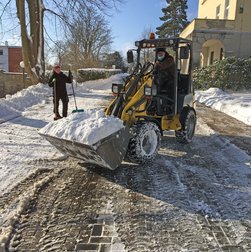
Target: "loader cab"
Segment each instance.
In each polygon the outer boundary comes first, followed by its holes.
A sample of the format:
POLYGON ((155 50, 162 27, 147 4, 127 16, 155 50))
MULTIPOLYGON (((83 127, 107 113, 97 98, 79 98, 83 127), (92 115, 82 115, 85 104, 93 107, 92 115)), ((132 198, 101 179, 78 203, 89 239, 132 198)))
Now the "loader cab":
MULTIPOLYGON (((146 39, 139 41, 134 42, 137 49, 128 51, 127 58, 129 63, 134 62, 134 50, 137 54, 136 66, 145 65, 149 61, 155 64, 158 48, 163 48, 173 57, 174 61, 173 92, 172 90, 173 95, 170 97, 165 96, 164 92, 159 91, 154 95, 153 100, 155 100, 157 104, 157 114, 162 116, 168 114, 173 115, 181 112, 184 106, 193 106, 193 91, 191 73, 192 75, 192 42, 189 40, 177 37, 173 38, 157 39, 146 39)), ((151 88, 160 90, 153 85, 151 88)))

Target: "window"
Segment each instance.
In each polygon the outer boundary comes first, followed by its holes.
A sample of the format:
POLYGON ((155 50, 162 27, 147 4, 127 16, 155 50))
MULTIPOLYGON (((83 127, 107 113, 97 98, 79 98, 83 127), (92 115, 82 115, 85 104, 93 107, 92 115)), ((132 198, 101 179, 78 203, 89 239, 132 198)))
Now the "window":
POLYGON ((224 55, 224 52, 222 47, 220 50, 220 60, 222 60, 224 55))
POLYGON ((230 0, 225 0, 225 8, 224 15, 224 19, 228 19, 229 12, 230 0))
POLYGON ((244 10, 244 9, 243 5, 240 5, 239 9, 239 13, 242 14, 243 14, 244 10))
POLYGON ((216 19, 219 19, 220 17, 220 5, 218 5, 216 9, 216 19))
POLYGON ((3 50, 0 50, 0 55, 3 55, 3 50))
POLYGON ((210 54, 210 65, 212 65, 214 60, 214 52, 213 50, 210 54))

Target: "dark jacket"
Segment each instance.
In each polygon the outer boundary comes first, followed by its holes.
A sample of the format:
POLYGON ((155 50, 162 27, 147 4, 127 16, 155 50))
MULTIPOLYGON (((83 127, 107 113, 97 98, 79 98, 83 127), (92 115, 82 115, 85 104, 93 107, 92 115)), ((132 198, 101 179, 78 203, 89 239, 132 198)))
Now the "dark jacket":
POLYGON ((67 83, 72 83, 72 77, 70 72, 68 77, 62 72, 61 71, 58 75, 56 72, 53 72, 52 76, 50 78, 48 83, 50 87, 53 87, 53 95, 55 90, 54 89, 56 85, 56 96, 59 98, 63 98, 67 96, 66 82, 67 83), (55 86, 54 84, 55 82, 55 86))
POLYGON ((162 61, 158 61, 158 59, 155 63, 154 70, 154 77, 155 75, 154 81, 158 87, 162 90, 163 89, 169 89, 167 88, 171 86, 169 85, 173 85, 174 78, 175 68, 174 60, 172 56, 168 54, 166 54, 166 56, 162 61))
POLYGON ((168 55, 167 54, 163 61, 158 61, 158 59, 155 63, 155 71, 159 72, 160 73, 165 75, 166 74, 171 75, 169 76, 174 77, 175 67, 174 60, 172 56, 168 55))

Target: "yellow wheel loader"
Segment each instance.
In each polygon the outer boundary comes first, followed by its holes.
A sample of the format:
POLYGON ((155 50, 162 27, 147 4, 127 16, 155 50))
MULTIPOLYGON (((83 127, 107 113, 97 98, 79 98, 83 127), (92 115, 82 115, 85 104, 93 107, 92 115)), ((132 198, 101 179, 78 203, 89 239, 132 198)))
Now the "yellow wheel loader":
POLYGON ((176 37, 175 38, 155 39, 146 39, 135 42, 136 49, 127 51, 127 57, 128 63, 133 63, 134 54, 136 53, 137 57, 133 71, 126 79, 123 84, 112 84, 112 91, 115 97, 105 110, 106 116, 114 116, 120 118, 124 123, 125 127, 93 145, 86 145, 82 143, 61 139, 46 135, 42 135, 54 146, 64 153, 81 159, 88 163, 91 163, 114 170, 120 165, 123 160, 139 164, 145 163, 153 160, 157 154, 160 145, 161 137, 166 130, 174 130, 177 141, 181 143, 187 143, 191 142, 194 134, 196 122, 196 113, 194 107, 194 96, 191 78, 192 56, 192 46, 191 41, 182 38, 176 37), (173 96, 169 97, 164 91, 159 89, 154 72, 154 63, 156 60, 156 50, 159 48, 164 48, 173 56, 175 63, 175 71, 173 83, 173 96))

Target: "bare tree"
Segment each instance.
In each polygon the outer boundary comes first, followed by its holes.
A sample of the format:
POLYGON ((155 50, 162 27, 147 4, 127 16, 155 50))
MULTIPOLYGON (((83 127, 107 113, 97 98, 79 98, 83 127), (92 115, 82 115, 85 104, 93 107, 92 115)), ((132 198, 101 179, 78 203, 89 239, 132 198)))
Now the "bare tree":
MULTIPOLYGON (((16 10, 20 25, 21 31, 21 35, 23 58, 25 69, 34 84, 43 81, 45 69, 44 56, 44 18, 46 13, 49 15, 53 15, 62 21, 62 23, 69 27, 74 19, 74 15, 69 15, 83 10, 89 9, 92 7, 109 15, 109 10, 116 8, 117 4, 123 2, 123 0, 65 0, 67 1, 55 0, 51 1, 47 0, 16 0, 16 10)), ((11 4, 12 0, 2 0, 0 7, 1 18, 7 6, 11 4)))
POLYGON ((62 62, 65 55, 67 55, 68 46, 66 42, 65 44, 65 41, 56 41, 55 44, 54 49, 53 47, 52 51, 56 56, 56 61, 58 62, 54 62, 59 64, 62 65, 62 62))
POLYGON ((86 63, 90 65, 91 62, 96 62, 99 58, 100 54, 106 50, 112 42, 111 30, 108 26, 106 21, 103 16, 98 13, 94 8, 89 8, 82 12, 77 16, 72 25, 72 29, 70 31, 70 42, 78 46, 78 50, 86 63))
POLYGON ((29 19, 27 19, 27 14, 25 10, 25 0, 16 0, 17 16, 20 22, 21 31, 22 49, 23 58, 25 69, 34 84, 43 81, 45 69, 44 58, 44 39, 43 27, 44 9, 43 5, 42 0, 33 0, 27 1, 28 9, 28 13, 29 19), (30 33, 28 33, 27 27, 31 28, 30 29, 30 33))

